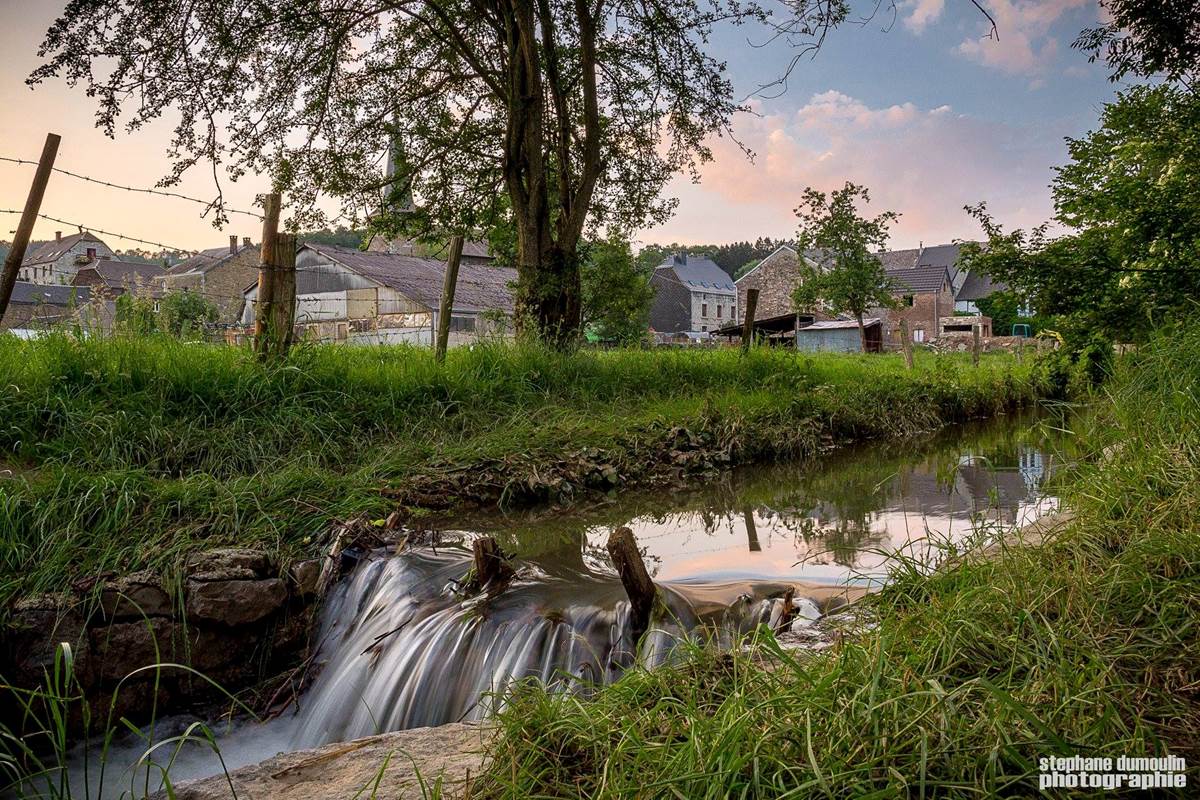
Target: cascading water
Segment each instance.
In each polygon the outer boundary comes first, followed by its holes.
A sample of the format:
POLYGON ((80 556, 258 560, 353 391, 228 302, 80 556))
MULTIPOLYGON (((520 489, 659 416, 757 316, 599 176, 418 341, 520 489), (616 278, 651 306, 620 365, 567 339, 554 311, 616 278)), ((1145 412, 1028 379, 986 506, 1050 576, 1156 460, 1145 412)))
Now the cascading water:
MULTIPOLYGON (((464 598, 456 585, 470 564, 461 550, 437 553, 412 552, 396 557, 366 561, 328 599, 319 646, 320 675, 302 701, 294 746, 303 747, 376 733, 486 717, 516 680, 535 679, 554 690, 583 692, 613 680, 635 662, 627 601, 615 577, 585 573, 568 582, 540 574, 532 581, 517 580, 499 595, 464 598)), ((698 613, 689 600, 686 587, 662 586, 666 613, 644 637, 638 656, 647 667, 667 660, 676 642, 704 625, 725 640, 779 613, 778 603, 761 596, 782 587, 772 585, 738 598, 730 607, 710 603, 708 613, 698 613)))

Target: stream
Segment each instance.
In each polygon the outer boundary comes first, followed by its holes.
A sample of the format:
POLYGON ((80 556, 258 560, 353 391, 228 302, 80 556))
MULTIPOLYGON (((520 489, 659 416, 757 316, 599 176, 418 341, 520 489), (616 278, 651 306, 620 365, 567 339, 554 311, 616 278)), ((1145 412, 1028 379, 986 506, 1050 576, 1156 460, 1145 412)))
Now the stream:
MULTIPOLYGON (((740 469, 685 490, 617 493, 579 510, 539 509, 517 514, 486 513, 424 521, 437 532, 438 545, 372 554, 332 591, 322 612, 316 678, 287 713, 267 723, 240 721, 212 726, 221 759, 207 742, 186 744, 170 770, 174 784, 234 768, 292 750, 388 731, 487 717, 512 681, 533 677, 556 690, 585 693, 615 679, 637 659, 652 666, 670 659, 681 637, 715 637, 722 645, 778 616, 785 587, 794 586, 803 625, 813 621, 839 597, 851 599, 882 585, 899 558, 931 569, 941 558, 986 536, 1026 524, 1057 507, 1056 499, 1043 489, 1064 447, 1061 418, 1045 412, 1032 412, 947 429, 918 442, 868 444, 834 451, 813 462, 740 469), (628 623, 628 603, 604 547, 611 530, 625 524, 632 529, 669 612, 653 622, 636 657, 628 623), (481 534, 491 536, 522 566, 512 585, 493 598, 467 597, 457 590, 470 565, 470 541, 481 534)), ((146 742, 131 736, 117 743, 108 757, 103 789, 96 791, 96 760, 80 753, 70 768, 72 783, 82 791, 83 763, 89 763, 89 796, 140 796, 160 782, 131 767, 146 749, 146 742)), ((180 734, 196 720, 177 717, 159 721, 153 741, 180 734)), ((154 757, 164 763, 171 748, 163 747, 154 757)))

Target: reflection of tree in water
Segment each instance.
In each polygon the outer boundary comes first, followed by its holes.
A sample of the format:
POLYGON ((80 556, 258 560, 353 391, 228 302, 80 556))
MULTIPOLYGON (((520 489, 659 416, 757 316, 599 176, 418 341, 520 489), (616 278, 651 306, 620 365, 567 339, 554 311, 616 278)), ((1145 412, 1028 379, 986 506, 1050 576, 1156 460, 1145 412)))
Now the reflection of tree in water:
POLYGON ((1043 459, 1039 473, 1033 455, 1061 445, 1062 418, 1015 417, 952 429, 917 440, 877 444, 830 453, 808 462, 734 471, 711 482, 665 491, 623 493, 619 501, 608 500, 571 511, 545 510, 500 517, 488 514, 470 528, 495 535, 503 548, 552 572, 587 573, 611 565, 601 536, 591 545, 589 535, 640 520, 710 537, 743 525, 748 552, 759 552, 764 548, 762 521, 793 534, 812 564, 829 562, 853 567, 860 552, 885 545, 889 532, 871 528, 882 509, 896 508, 903 501, 921 511, 945 510, 957 491, 971 497, 976 508, 954 511, 975 511, 990 503, 997 476, 1008 473, 1028 490, 1048 470, 1043 459))

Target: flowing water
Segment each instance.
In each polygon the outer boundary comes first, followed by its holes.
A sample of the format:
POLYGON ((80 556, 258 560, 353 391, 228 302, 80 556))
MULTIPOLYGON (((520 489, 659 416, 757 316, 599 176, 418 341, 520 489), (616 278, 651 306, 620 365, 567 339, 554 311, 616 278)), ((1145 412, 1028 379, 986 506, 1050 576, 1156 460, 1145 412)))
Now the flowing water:
MULTIPOLYGON (((709 636, 727 644, 759 623, 779 618, 785 587, 796 587, 802 620, 811 621, 837 596, 853 596, 882 584, 894 559, 907 558, 927 566, 986 533, 1025 524, 1055 506, 1043 488, 1062 446, 1059 425, 1048 416, 1023 415, 949 430, 919 443, 869 445, 832 453, 816 462, 740 470, 682 491, 624 493, 580 511, 543 510, 511 515, 495 513, 429 522, 439 533, 440 545, 373 554, 331 593, 322 614, 317 677, 290 714, 266 724, 246 723, 217 733, 226 769, 277 753, 381 732, 485 717, 515 680, 533 678, 560 691, 587 692, 616 678, 638 658, 652 666, 669 659, 680 637, 709 636), (631 526, 668 611, 655 620, 636 657, 628 625, 628 604, 603 546, 612 528, 631 526), (470 564, 470 539, 489 534, 522 565, 512 585, 494 597, 467 596, 459 585, 470 564)), ((171 772, 176 782, 222 769, 209 747, 188 746, 171 772)), ((134 742, 112 761, 130 763, 145 746, 134 742)))

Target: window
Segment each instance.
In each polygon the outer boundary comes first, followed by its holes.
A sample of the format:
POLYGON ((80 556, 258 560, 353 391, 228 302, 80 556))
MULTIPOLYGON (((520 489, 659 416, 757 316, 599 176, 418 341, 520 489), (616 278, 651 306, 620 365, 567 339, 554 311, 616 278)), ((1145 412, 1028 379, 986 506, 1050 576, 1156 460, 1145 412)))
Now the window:
POLYGON ((902 305, 908 307, 914 306, 915 300, 914 295, 910 294, 902 296, 902 305))
POLYGON ((701 326, 701 331, 703 332, 707 332, 708 329, 706 324, 701 326))
POLYGON ((717 319, 721 319, 723 316, 723 307, 719 303, 716 307, 716 315, 717 319))
POLYGON ((708 317, 708 303, 702 303, 701 312, 701 317, 708 317))
POLYGON ((925 340, 925 332, 923 328, 915 328, 912 333, 912 338, 915 343, 923 343, 925 340))
POLYGON ((449 331, 466 332, 474 332, 476 329, 476 316, 451 316, 449 331))
POLYGON ((86 254, 88 259, 95 260, 96 258, 97 252, 96 248, 86 248, 86 254))

